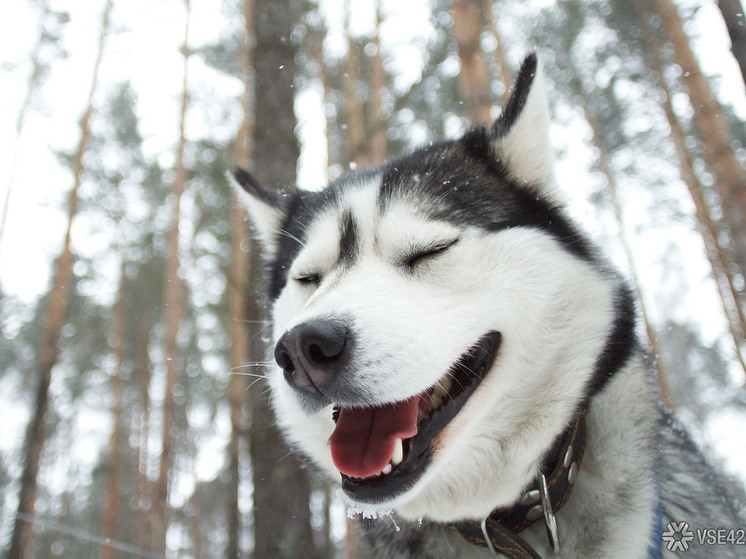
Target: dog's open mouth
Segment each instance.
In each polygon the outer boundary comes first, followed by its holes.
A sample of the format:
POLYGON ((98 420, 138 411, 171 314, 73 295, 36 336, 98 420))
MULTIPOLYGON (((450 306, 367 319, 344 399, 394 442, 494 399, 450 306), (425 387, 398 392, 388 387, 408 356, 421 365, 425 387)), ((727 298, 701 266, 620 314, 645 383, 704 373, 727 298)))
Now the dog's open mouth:
POLYGON ((451 366, 447 373, 431 388, 402 402, 376 407, 334 407, 336 427, 329 440, 333 462, 342 475, 342 487, 345 492, 359 502, 376 503, 384 502, 408 490, 423 474, 432 458, 433 440, 457 414, 493 365, 502 338, 498 332, 490 332, 481 338, 451 366))

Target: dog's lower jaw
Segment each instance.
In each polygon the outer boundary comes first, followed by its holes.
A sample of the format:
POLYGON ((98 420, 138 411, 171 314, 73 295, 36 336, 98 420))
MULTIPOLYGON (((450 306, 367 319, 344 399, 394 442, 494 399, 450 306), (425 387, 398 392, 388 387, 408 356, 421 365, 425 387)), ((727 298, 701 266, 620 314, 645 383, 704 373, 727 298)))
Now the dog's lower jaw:
POLYGON ((497 470, 506 473, 500 477, 505 480, 505 484, 501 486, 498 493, 486 493, 484 488, 467 482, 456 473, 446 476, 447 481, 442 481, 438 471, 424 475, 419 487, 404 499, 400 499, 401 503, 391 507, 404 519, 412 521, 424 519, 446 524, 466 519, 479 520, 489 515, 494 509, 511 505, 519 500, 525 487, 534 480, 538 466, 538 460, 535 467, 527 472, 508 471, 503 464, 495 464, 497 470))

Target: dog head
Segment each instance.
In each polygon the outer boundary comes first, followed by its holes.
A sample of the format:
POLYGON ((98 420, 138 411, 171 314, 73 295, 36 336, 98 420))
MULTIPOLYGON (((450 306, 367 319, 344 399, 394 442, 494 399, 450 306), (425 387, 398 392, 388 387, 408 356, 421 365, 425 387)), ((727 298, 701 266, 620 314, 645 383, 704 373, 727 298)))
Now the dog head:
POLYGON ((598 260, 591 245, 568 220, 557 203, 548 132, 548 111, 535 56, 525 60, 506 110, 490 129, 474 128, 459 139, 428 146, 376 169, 350 175, 317 192, 294 191, 281 193, 264 188, 247 172, 237 169, 233 175, 264 248, 269 267, 268 293, 272 308, 275 367, 269 373, 274 409, 287 438, 322 468, 341 481, 343 490, 355 504, 398 510, 403 515, 444 521, 483 517, 496 507, 513 503, 534 476, 544 454, 586 401, 628 357, 633 327, 631 298, 616 277, 598 260))

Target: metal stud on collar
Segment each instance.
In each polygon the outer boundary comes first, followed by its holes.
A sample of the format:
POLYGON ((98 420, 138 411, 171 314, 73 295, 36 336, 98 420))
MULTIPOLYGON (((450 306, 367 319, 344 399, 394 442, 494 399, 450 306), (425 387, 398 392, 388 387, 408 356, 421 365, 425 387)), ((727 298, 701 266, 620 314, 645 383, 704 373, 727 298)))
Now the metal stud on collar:
POLYGON ((541 504, 543 511, 548 538, 555 553, 559 553, 560 549, 559 538, 557 524, 552 508, 552 504, 550 499, 548 487, 545 475, 539 472, 538 477, 539 488, 541 499, 541 504))
POLYGON ((573 444, 569 444, 567 448, 563 461, 563 466, 568 469, 572 461, 574 448, 573 450, 573 444))
POLYGON ((524 494, 519 501, 521 505, 529 506, 539 502, 540 498, 539 489, 533 489, 524 494))

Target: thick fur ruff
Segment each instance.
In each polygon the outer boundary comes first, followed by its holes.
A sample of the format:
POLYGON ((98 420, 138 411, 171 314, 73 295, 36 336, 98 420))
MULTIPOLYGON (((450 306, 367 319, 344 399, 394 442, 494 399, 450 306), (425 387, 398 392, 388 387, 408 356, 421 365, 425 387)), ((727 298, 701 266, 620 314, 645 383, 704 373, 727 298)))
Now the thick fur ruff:
MULTIPOLYGON (((461 139, 428 146, 376 169, 347 176, 319 192, 268 190, 242 169, 232 175, 265 249, 277 364, 269 373, 274 410, 288 441, 344 489, 353 507, 366 512, 363 526, 375 558, 491 557, 489 551, 466 542, 450 525, 463 519, 481 520, 497 508, 513 506, 533 482, 554 443, 579 414, 586 414, 586 450, 570 499, 557 513, 562 558, 646 558, 652 541, 661 541, 659 509, 663 505, 662 523, 685 520, 693 527, 745 526, 714 475, 690 440, 660 408, 649 368, 635 338, 635 307, 629 288, 565 214, 557 199, 548 134, 548 112, 536 57, 527 58, 508 106, 492 127, 469 130, 461 139), (370 445, 392 454, 389 464, 344 437, 355 414, 404 414, 405 402, 419 402, 406 409, 418 414, 416 435, 370 437, 370 445), (376 463, 374 476, 357 463, 376 463), (437 393, 445 403, 421 403, 437 393), (484 374, 471 369, 488 362, 484 374)), ((543 557, 554 557, 541 520, 519 534, 543 557)), ((699 546, 693 540, 686 557, 737 557, 742 548, 699 546)), ((411 425, 413 420, 396 419, 384 424, 411 425)))

